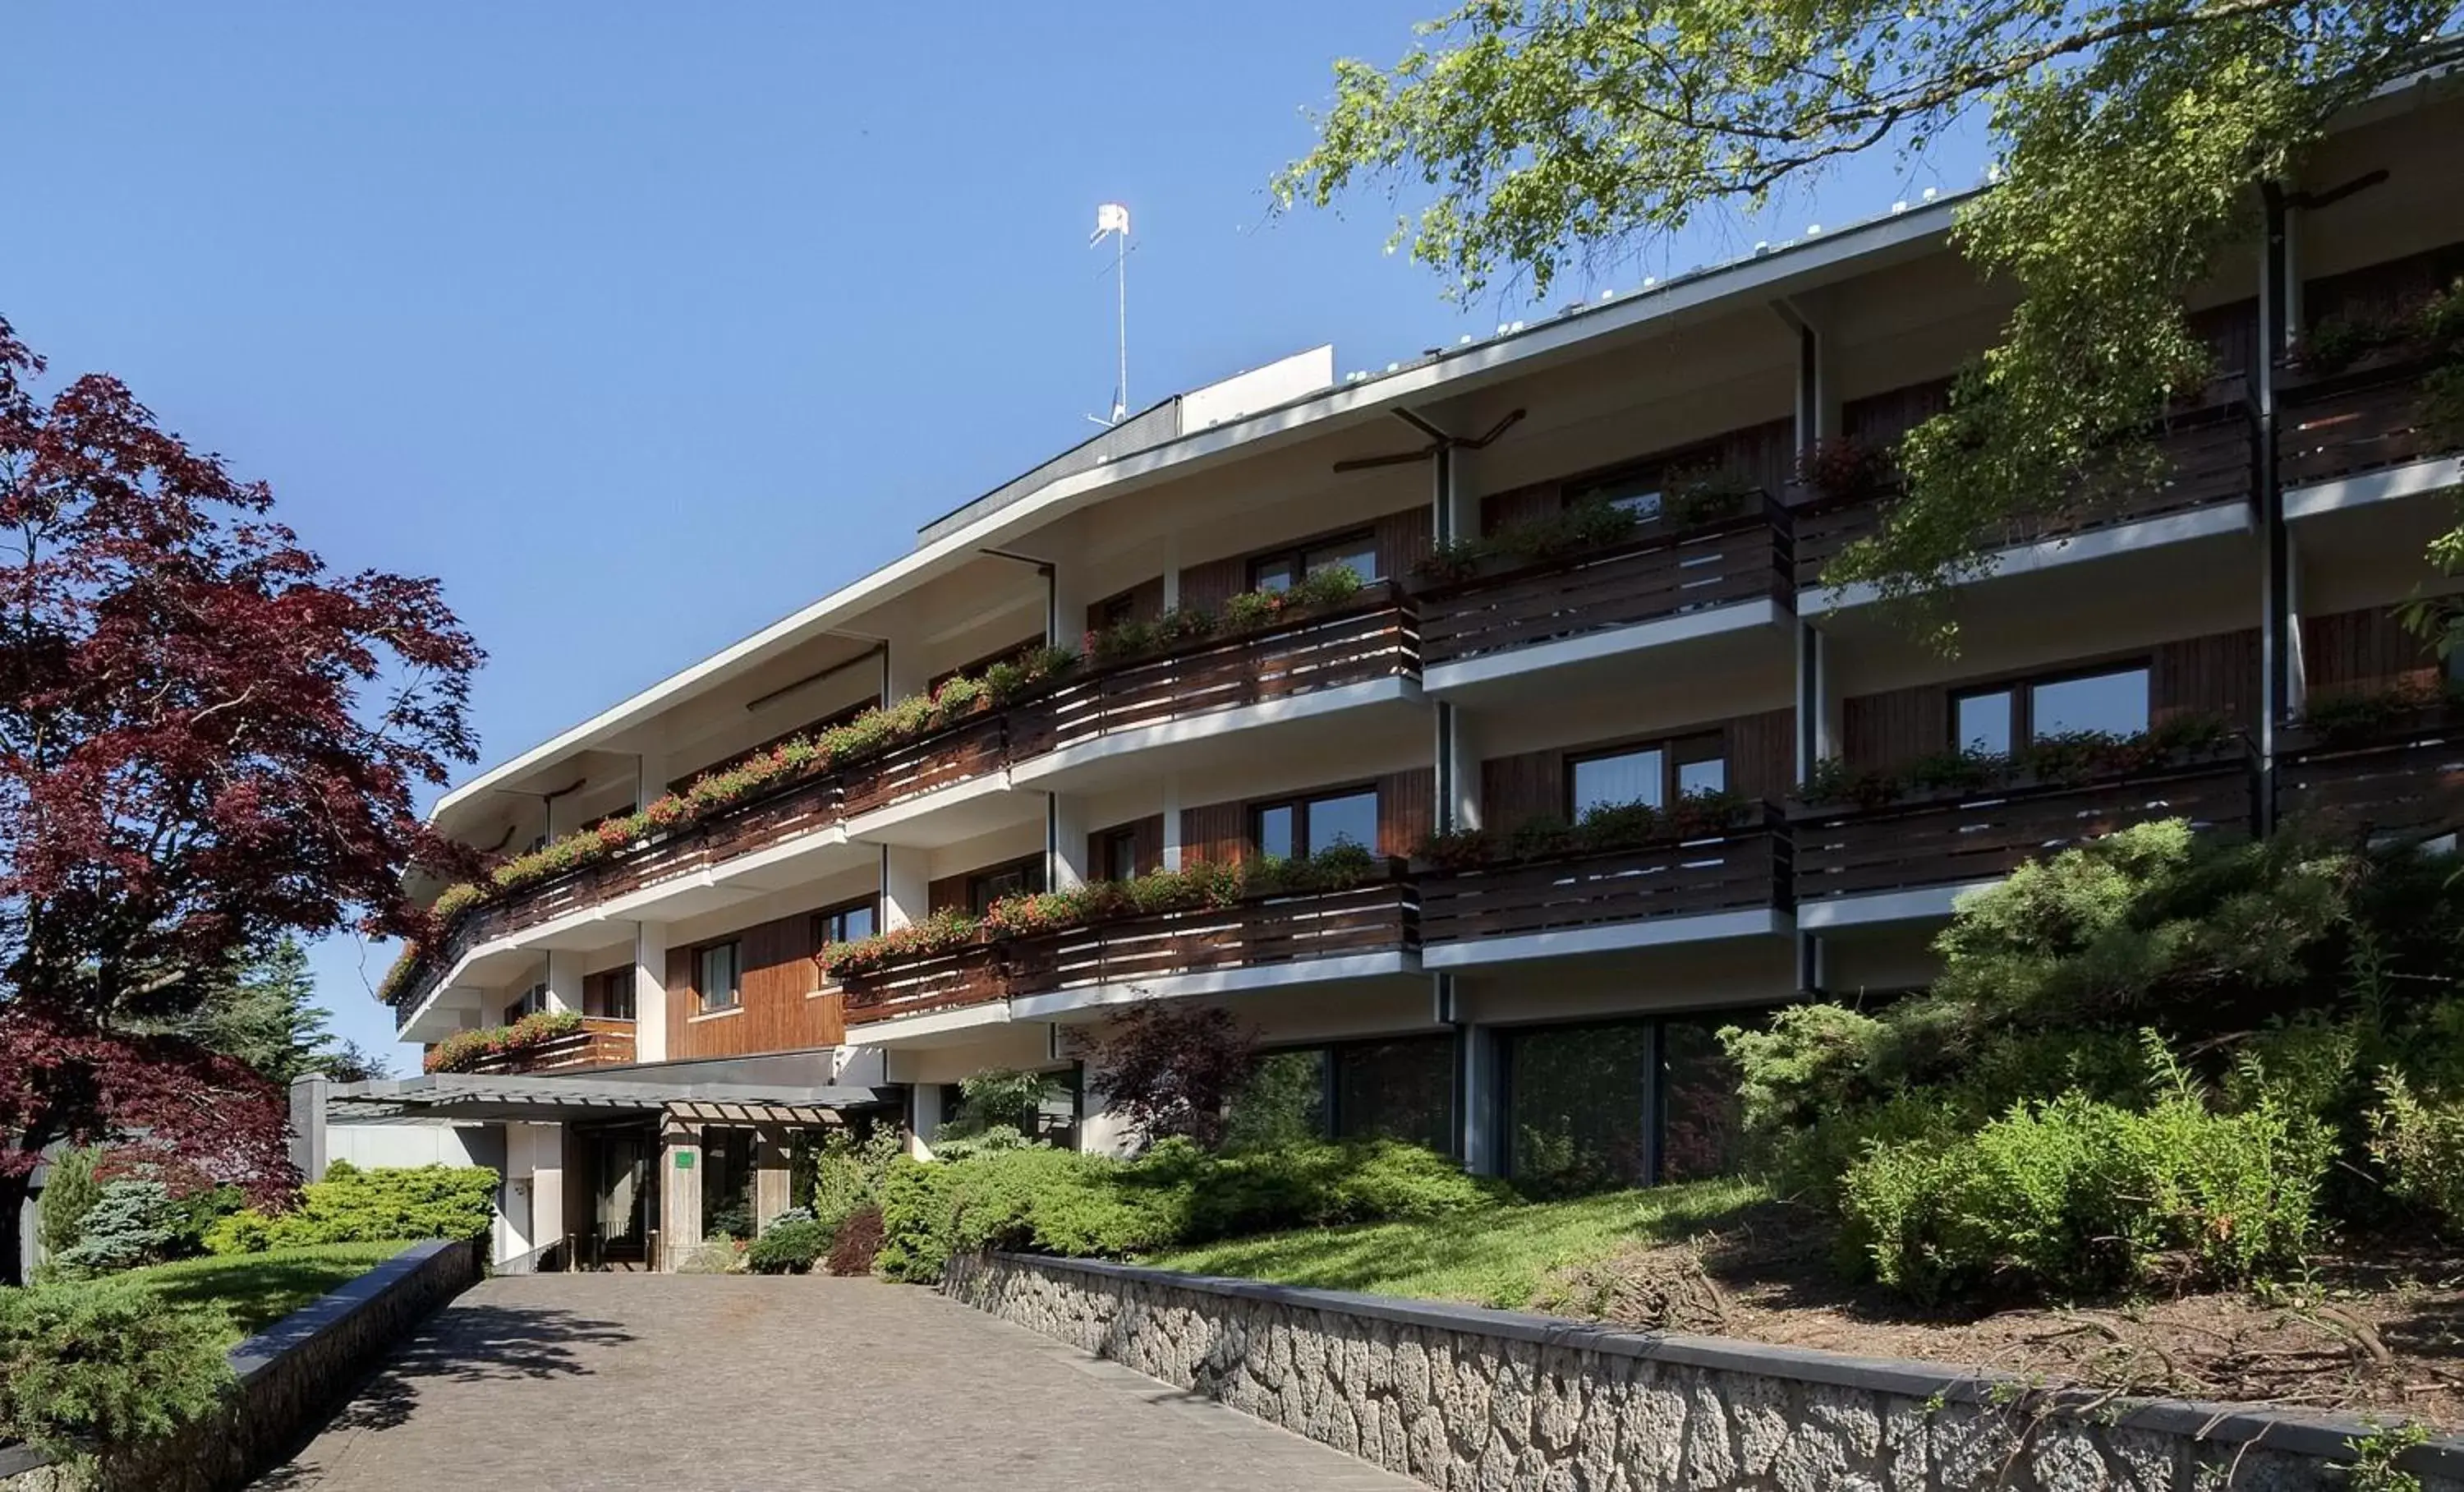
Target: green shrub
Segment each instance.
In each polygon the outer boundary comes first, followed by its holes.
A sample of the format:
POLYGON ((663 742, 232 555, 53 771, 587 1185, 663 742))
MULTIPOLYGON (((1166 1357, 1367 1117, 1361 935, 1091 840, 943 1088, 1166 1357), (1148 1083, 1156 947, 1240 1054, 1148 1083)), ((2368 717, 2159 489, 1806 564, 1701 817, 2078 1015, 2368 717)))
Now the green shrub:
POLYGON ((2369 1151, 2387 1174, 2388 1191, 2428 1213, 2450 1234, 2464 1234, 2464 1104, 2417 1097, 2402 1074, 2389 1073, 2381 1080, 2379 1105, 2370 1116, 2369 1151))
POLYGON ((906 1141, 903 1132, 893 1125, 880 1125, 861 1142, 845 1130, 835 1130, 825 1137, 814 1152, 812 1181, 804 1201, 818 1220, 834 1228, 867 1207, 879 1207, 882 1184, 891 1165, 905 1153, 906 1141))
POLYGON ((806 1274, 832 1244, 833 1229, 812 1218, 779 1218, 754 1239, 746 1251, 746 1266, 756 1274, 806 1274))
POLYGON ((939 1280, 951 1252, 952 1211, 949 1202, 956 1167, 953 1163, 929 1163, 902 1157, 886 1174, 883 1187, 883 1243, 877 1252, 876 1273, 887 1280, 931 1284, 939 1280))
POLYGON ((338 1161, 329 1169, 325 1179, 303 1188, 297 1210, 270 1217, 250 1209, 220 1219, 206 1233, 206 1245, 210 1252, 228 1254, 323 1244, 436 1238, 462 1239, 489 1231, 498 1175, 488 1168, 424 1167, 362 1170, 338 1161))
POLYGON ((97 1147, 78 1147, 62 1151, 53 1162, 39 1204, 38 1220, 45 1249, 55 1257, 77 1243, 82 1220, 100 1197, 101 1188, 94 1173, 101 1153, 97 1147))
POLYGON ((2103 1292, 2145 1278, 2160 1253, 2179 1252, 2206 1282, 2247 1285, 2298 1263, 2316 1236, 2318 1192, 2333 1150, 2320 1125, 2275 1108, 2219 1115, 2184 1084, 2140 1113, 2073 1092, 2044 1103, 2021 1104, 1969 1135, 1877 1143, 1848 1169, 1842 1193, 1843 1246, 1883 1284, 1923 1301, 2009 1291, 2063 1296, 2103 1292))
POLYGON ((146 1286, 133 1281, 108 1280, 0 1291, 0 1431, 55 1456, 73 1456, 166 1434, 213 1409, 231 1375, 220 1344, 223 1324, 211 1313, 167 1308, 146 1286))
POLYGON ((1190 1147, 1159 1147, 1131 1170, 1133 1185, 1177 1184, 1188 1193, 1181 1242, 1266 1232, 1373 1221, 1432 1218, 1474 1211, 1498 1200, 1499 1184, 1469 1176, 1449 1158, 1419 1147, 1384 1140, 1349 1145, 1307 1141, 1220 1158, 1207 1157, 1190 1147))
POLYGON ((165 1259, 172 1255, 187 1213, 161 1181, 129 1179, 104 1183, 99 1200, 86 1212, 79 1225, 77 1241, 53 1257, 55 1267, 74 1277, 114 1273, 165 1259))

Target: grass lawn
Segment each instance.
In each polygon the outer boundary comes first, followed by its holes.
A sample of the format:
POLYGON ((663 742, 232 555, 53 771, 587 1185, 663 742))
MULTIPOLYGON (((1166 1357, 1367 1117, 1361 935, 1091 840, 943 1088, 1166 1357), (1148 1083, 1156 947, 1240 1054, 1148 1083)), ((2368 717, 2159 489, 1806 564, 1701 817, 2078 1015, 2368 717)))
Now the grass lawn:
POLYGON ((248 1255, 197 1258, 131 1271, 121 1278, 145 1283, 167 1303, 183 1308, 224 1311, 231 1321, 228 1339, 233 1344, 363 1273, 409 1246, 406 1241, 312 1246, 248 1255))
POLYGON ((1301 1231, 1227 1240, 1142 1258, 1141 1263, 1163 1269, 1262 1280, 1286 1284, 1463 1302, 1505 1308, 1526 1307, 1551 1271, 1605 1258, 1626 1245, 1668 1242, 1711 1229, 1768 1195, 1761 1188, 1744 1181, 1719 1180, 1602 1194, 1563 1202, 1517 1203, 1444 1219, 1301 1231))

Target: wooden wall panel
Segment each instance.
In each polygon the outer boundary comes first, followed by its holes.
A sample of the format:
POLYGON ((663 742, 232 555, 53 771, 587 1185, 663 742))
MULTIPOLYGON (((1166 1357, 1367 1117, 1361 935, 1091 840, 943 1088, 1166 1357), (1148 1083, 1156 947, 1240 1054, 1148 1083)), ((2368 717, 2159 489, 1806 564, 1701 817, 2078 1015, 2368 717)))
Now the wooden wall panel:
POLYGON ((1728 763, 1727 778, 1729 790, 1749 798, 1776 803, 1785 800, 1795 784, 1795 712, 1790 707, 1733 719, 1724 727, 1728 763))
POLYGON ((1245 805, 1238 801, 1191 807, 1182 811, 1182 854, 1184 864, 1201 860, 1212 862, 1239 862, 1246 857, 1247 817, 1245 805))
POLYGON ((844 1039, 844 1000, 835 994, 815 994, 821 988, 820 972, 810 956, 815 951, 813 915, 809 910, 746 927, 735 935, 739 946, 739 1007, 734 1013, 701 1016, 693 982, 693 949, 670 950, 670 1058, 687 1058, 799 1050, 836 1044, 844 1039))
POLYGON ((1094 830, 1089 834, 1086 864, 1089 877, 1100 878, 1106 873, 1104 850, 1107 840, 1119 830, 1128 829, 1133 832, 1133 856, 1136 875, 1147 875, 1162 867, 1164 815, 1157 813, 1094 830))
MULTIPOLYGON (((1115 593, 1128 596, 1128 621, 1153 621, 1161 614, 1163 608, 1163 580, 1158 576, 1142 582, 1124 592, 1115 593)), ((1115 597, 1108 597, 1089 605, 1087 610, 1086 630, 1091 633, 1104 627, 1106 609, 1115 597)))
POLYGON ((928 884, 928 912, 936 913, 946 910, 964 909, 967 902, 967 884, 970 875, 963 873, 958 875, 933 880, 928 884))
POLYGON ((1563 817, 1566 801, 1564 749, 1550 749, 1485 760, 1481 765, 1482 826, 1491 832, 1507 832, 1535 819, 1563 817))
POLYGON ((1408 857, 1434 828, 1435 799, 1435 767, 1413 768, 1384 776, 1378 782, 1378 855, 1408 857))
POLYGON ((1840 427, 1845 435, 1865 442, 1893 442, 1920 423, 1946 409, 1952 379, 1946 377, 1906 386, 1844 403, 1840 427))
POLYGON ((2443 673, 2431 646, 2405 627, 2390 607, 2302 618, 2303 658, 2307 689, 2312 697, 2376 693, 2399 687, 2436 687, 2443 673))
POLYGON ((1434 519, 1429 505, 1421 504, 1379 517, 1374 526, 1377 560, 1383 578, 1396 579, 1409 575, 1414 566, 1430 552, 1434 536, 1434 519))
POLYGON ((1550 480, 1483 497, 1481 507, 1481 533, 1490 534, 1510 525, 1545 516, 1557 510, 1561 504, 1560 484, 1550 480))
POLYGON ((1949 728, 1947 706, 1949 685, 1918 686, 1843 700, 1841 746, 1846 760, 1860 767, 1889 767, 1947 749, 1949 728))
POLYGON ((1493 533, 1507 525, 1560 511, 1569 494, 1606 480, 1656 474, 1665 476, 1711 465, 1746 477, 1777 497, 1794 477, 1793 420, 1785 418, 1726 432, 1710 439, 1644 456, 1483 498, 1482 533, 1493 533))
POLYGON ((2215 372, 2220 375, 2249 372, 2256 367, 2258 343, 2257 301, 2253 298, 2193 313, 2187 318, 2191 333, 2208 345, 2215 360, 2215 372))
POLYGON ((2410 313, 2423 301, 2447 287, 2464 269, 2464 244, 2452 244, 2335 275, 2306 280, 2302 294, 2302 310, 2310 324, 2331 317, 2392 319, 2410 313))
POLYGON ((2215 715, 2243 729, 2255 730, 2259 724, 2261 676, 2259 630, 2250 630, 2167 643, 2153 649, 2150 661, 2151 724, 2189 715, 2215 715))
POLYGON ((1210 612, 1219 609, 1225 600, 1247 588, 1247 561, 1245 556, 1233 556, 1185 568, 1181 572, 1179 603, 1184 609, 1210 612))

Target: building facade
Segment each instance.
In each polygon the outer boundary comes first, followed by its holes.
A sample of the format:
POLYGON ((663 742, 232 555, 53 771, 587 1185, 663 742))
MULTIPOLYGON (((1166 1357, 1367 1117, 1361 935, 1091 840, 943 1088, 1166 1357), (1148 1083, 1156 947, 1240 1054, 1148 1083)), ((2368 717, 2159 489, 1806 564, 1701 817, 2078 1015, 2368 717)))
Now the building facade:
POLYGON ((1921 988, 1953 898, 2046 851, 2157 816, 2242 835, 2303 814, 2392 834, 2453 828, 2463 746, 2443 707, 2392 713, 2368 740, 2304 728, 2316 700, 2439 683, 2443 670, 2394 610, 2446 586, 2423 551, 2454 519, 2455 457, 2421 428, 2427 355, 2406 320, 2464 271, 2463 104, 2433 81, 2389 92, 2341 126, 2190 305, 2216 376, 2162 423, 2167 476, 2007 541, 1953 599, 1957 653, 1928 645, 1872 594, 1824 584, 1825 562, 1880 521, 1893 439, 1944 406, 1951 375, 1995 340, 2012 303, 1947 246, 1953 201, 1927 202, 1367 375, 1338 379, 1328 348, 1177 397, 924 528, 913 553, 449 793, 438 825, 523 867, 512 888, 454 896, 443 936, 386 981, 404 1039, 434 1043, 548 1010, 572 1029, 458 1080, 544 1093, 560 1080, 728 1068, 741 1106, 582 1120, 542 1108, 574 1236, 660 1226, 673 1248, 744 1195, 757 1222, 783 1202, 798 1113, 879 1114, 930 1142, 966 1076, 997 1067, 1052 1072, 1051 1134, 1090 1148, 1118 1143, 1088 1045, 1130 1000, 1219 1003, 1257 1034, 1296 1122, 1334 1135, 1395 1134, 1450 1150, 1475 1170, 1577 1183, 1683 1180, 1734 1164, 1734 1095, 1715 1033, 1793 1000, 1921 988), (1235 895, 972 939, 928 933, 1022 892, 1121 880, 1200 864, 1252 867, 1235 895), (1903 774, 1956 748, 2011 755, 2085 731, 2133 741, 2057 773, 1903 774), (821 950, 905 927, 911 940, 826 972, 821 950), (1343 844, 1339 875, 1271 874, 1343 844))

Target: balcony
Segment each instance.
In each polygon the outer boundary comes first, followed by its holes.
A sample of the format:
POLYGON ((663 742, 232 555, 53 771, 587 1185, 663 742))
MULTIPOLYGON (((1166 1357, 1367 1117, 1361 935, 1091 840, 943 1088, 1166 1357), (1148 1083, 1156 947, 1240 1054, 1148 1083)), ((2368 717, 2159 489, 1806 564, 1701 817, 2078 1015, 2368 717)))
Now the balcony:
MULTIPOLYGON (((2035 557, 2037 563, 2099 557, 2109 550, 2168 542, 2247 527, 2255 425, 2243 379, 2236 377, 2211 384, 2196 403, 2176 411, 2158 438, 2158 447, 2171 466, 2168 479, 2148 490, 2046 520, 2013 525, 1992 541, 1989 547, 2013 552, 2060 541, 2062 548, 2035 557), (2215 514, 2196 521, 2184 517, 2203 509, 2217 509, 2215 514)), ((1803 590, 1823 590, 1823 569, 1850 545, 1879 531, 1890 498, 1830 499, 1811 496, 1794 509, 1794 583, 1803 590)), ((1824 604, 1831 607, 1857 605, 1870 599, 1859 587, 1824 604)), ((2007 554, 1995 574, 2026 567, 2016 554, 2007 554)))
POLYGON ((631 1064, 635 1059, 635 1023, 629 1019, 587 1015, 577 1030, 543 1039, 520 1049, 482 1056, 457 1070, 482 1075, 520 1075, 631 1064))
POLYGON ((1399 865, 1390 863, 1379 880, 1347 889, 1247 896, 1228 905, 1154 913, 912 956, 842 978, 851 1041, 879 1040, 900 1033, 883 1029, 891 1021, 921 1029, 908 1017, 955 1015, 967 1026, 1011 1018, 1047 1020, 1137 997, 1221 993, 1305 982, 1409 972, 1419 941, 1417 896, 1399 865))
POLYGON ((1789 841, 1776 811, 1765 806, 1747 824, 1727 833, 1697 839, 1424 875, 1420 882, 1420 924, 1425 967, 1439 969, 1788 931, 1791 854, 1789 841))
POLYGON ((2277 373, 2279 479, 2288 493, 2288 514, 2299 519, 2356 501, 2447 487, 2457 479, 2452 447, 2424 429, 2421 414, 2425 378, 2436 361, 2409 348, 2377 352, 2332 373, 2287 367, 2277 373))
POLYGON ((1791 541, 1786 513, 1758 492, 1745 514, 1675 532, 1651 533, 1581 553, 1498 568, 1424 589, 1419 595, 1425 687, 1436 693, 1476 684, 1503 675, 1627 653, 1688 636, 1773 619, 1791 604, 1791 541), (1729 610, 1759 602, 1750 613, 1729 610))
POLYGON ((2013 783, 1981 791, 1941 791, 1874 807, 1814 805, 1792 811, 1797 924, 1810 929, 1947 915, 1957 892, 2002 880, 2020 864, 2137 824, 2179 816, 2200 831, 2237 837, 2250 832, 2255 766, 2246 746, 2237 745, 2173 764, 2079 783, 2013 783))
POLYGON ((1417 705, 1423 638, 1414 609, 1391 582, 1365 587, 1353 599, 1249 635, 1196 639, 1155 657, 1132 659, 1073 677, 1011 712, 1008 749, 1013 783, 1049 791, 1084 791, 1139 775, 1236 759, 1259 748, 1252 731, 1272 727, 1282 749, 1314 737, 1358 745, 1360 731, 1425 732, 1417 705))
POLYGON ((2277 768, 2278 811, 2287 822, 2336 834, 2408 841, 2438 838, 2464 828, 2464 706, 2426 702, 2418 707, 2389 710, 2383 717, 2330 730, 2296 727, 2284 736, 2277 768))

